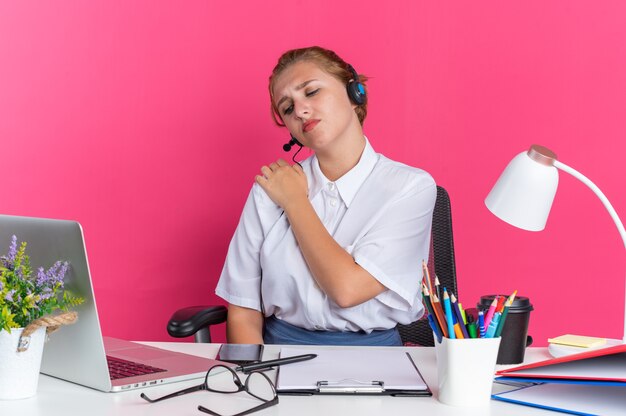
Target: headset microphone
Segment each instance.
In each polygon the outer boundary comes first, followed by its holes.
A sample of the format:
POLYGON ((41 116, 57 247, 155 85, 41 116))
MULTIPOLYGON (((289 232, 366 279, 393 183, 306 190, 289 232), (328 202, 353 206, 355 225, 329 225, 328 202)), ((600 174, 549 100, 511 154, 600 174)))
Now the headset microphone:
POLYGON ((289 142, 283 145, 283 150, 286 152, 292 151, 291 150, 294 145, 298 145, 301 149, 303 146, 292 134, 289 142))

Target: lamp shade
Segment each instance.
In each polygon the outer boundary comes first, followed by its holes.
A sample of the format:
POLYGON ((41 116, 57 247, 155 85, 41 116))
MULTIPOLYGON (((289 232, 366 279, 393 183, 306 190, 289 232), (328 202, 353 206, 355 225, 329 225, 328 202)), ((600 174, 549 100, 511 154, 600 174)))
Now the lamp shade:
POLYGON ((558 185, 558 170, 551 163, 531 158, 528 152, 521 152, 507 166, 486 198, 485 203, 488 209, 495 215, 504 221, 516 227, 531 231, 540 231, 544 229, 558 185))

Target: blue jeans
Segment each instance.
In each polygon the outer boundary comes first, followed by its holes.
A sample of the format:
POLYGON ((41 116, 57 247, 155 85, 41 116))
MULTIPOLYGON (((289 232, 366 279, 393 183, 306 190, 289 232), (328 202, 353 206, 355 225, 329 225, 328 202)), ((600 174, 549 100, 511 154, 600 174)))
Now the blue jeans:
POLYGON ((272 316, 265 319, 264 343, 269 344, 298 345, 334 345, 357 346, 402 346, 402 342, 398 330, 394 328, 386 330, 381 330, 373 331, 369 334, 362 332, 317 331, 312 331, 289 324, 272 316))

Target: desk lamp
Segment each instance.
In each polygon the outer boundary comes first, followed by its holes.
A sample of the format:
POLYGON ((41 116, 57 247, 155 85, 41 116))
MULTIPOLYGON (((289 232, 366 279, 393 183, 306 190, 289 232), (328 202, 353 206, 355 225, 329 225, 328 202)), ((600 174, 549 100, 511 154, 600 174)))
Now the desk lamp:
MULTIPOLYGON (((558 185, 558 169, 570 174, 584 183, 598 196, 614 221, 617 227, 626 247, 626 231, 616 212, 608 200, 598 187, 582 174, 570 167, 558 161, 555 153, 545 147, 533 144, 528 151, 518 154, 507 166, 486 198, 485 203, 488 209, 495 215, 504 221, 516 227, 531 231, 540 231, 544 229, 558 185)), ((561 356, 583 351, 581 348, 550 344, 550 353, 554 356, 561 356)), ((626 304, 625 302, 623 340, 607 340, 607 346, 626 343, 626 304)))

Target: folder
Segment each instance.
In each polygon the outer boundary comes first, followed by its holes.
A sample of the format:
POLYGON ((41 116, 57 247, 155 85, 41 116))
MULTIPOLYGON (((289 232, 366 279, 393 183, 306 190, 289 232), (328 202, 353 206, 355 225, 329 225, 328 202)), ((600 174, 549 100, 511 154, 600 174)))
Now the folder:
POLYGON ((545 381, 552 379, 560 379, 626 382, 626 344, 588 351, 571 355, 498 371, 495 375, 518 378, 536 378, 545 381))
POLYGON ((286 366, 280 366, 276 386, 278 394, 306 395, 315 394, 346 394, 408 396, 432 396, 431 392, 410 355, 404 350, 377 349, 362 347, 337 348, 332 349, 283 347, 280 353, 280 358, 304 354, 318 354, 315 359, 286 366))
POLYGON ((492 395, 493 399, 568 413, 582 415, 623 415, 626 408, 626 344, 594 350, 507 369, 497 372, 496 382, 512 382, 527 383, 526 385, 516 389, 492 395))

